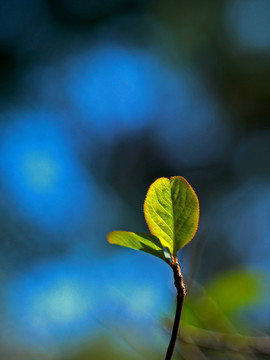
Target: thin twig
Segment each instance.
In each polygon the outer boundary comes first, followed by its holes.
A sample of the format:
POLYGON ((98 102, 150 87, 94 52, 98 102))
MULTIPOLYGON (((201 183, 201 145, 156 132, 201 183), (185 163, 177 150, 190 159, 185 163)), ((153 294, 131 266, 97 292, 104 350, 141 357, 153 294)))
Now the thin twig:
POLYGON ((176 261, 174 265, 172 267, 174 275, 174 283, 177 290, 177 301, 175 318, 172 333, 170 342, 167 351, 166 355, 165 360, 171 360, 173 355, 174 350, 177 337, 178 330, 180 322, 181 315, 183 302, 186 294, 185 286, 183 280, 183 276, 182 276, 180 267, 177 261, 176 261))

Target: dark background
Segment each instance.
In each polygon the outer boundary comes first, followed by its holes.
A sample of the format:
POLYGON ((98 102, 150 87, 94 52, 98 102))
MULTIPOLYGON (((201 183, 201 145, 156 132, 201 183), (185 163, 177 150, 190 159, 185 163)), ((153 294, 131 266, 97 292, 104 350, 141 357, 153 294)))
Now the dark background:
POLYGON ((163 359, 169 339, 174 313, 175 292, 170 267, 149 255, 109 245, 106 240, 107 233, 113 230, 147 231, 142 210, 145 195, 150 184, 158 177, 180 175, 189 181, 199 196, 201 210, 199 230, 193 241, 179 253, 179 260, 189 289, 183 312, 181 331, 174 359, 265 359, 270 357, 269 341, 270 321, 269 301, 270 243, 270 65, 270 0, 193 1, 147 0, 1 0, 0 5, 0 347, 0 360, 163 359))

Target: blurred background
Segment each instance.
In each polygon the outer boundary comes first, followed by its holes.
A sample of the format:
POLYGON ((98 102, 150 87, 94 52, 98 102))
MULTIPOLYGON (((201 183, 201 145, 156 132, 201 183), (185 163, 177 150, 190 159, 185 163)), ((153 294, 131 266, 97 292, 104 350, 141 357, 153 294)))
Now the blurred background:
POLYGON ((0 309, 0 360, 163 359, 169 342, 175 308, 175 293, 171 269, 159 260, 149 255, 107 244, 106 235, 113 230, 148 231, 143 216, 143 201, 149 186, 157 177, 181 175, 189 181, 198 195, 201 209, 199 230, 193 241, 178 255, 188 290, 182 317, 181 329, 174 359, 270 359, 270 353, 270 20, 270 0, 173 1, 166 0, 0 0, 0 309))

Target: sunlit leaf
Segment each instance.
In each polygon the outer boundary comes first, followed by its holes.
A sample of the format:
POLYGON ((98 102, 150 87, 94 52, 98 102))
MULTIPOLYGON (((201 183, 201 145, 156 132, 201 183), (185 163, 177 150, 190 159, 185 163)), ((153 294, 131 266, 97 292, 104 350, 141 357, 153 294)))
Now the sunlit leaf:
POLYGON ((198 199, 194 191, 187 181, 183 177, 177 176, 176 177, 166 178, 159 178, 150 186, 145 200, 144 207, 145 218, 151 233, 159 238, 162 245, 169 250, 169 251, 174 257, 177 251, 187 244, 194 236, 197 230, 199 217, 199 204, 198 199))
POLYGON ((140 233, 136 232, 118 231, 114 231, 109 233, 107 237, 110 243, 115 244, 134 249, 143 251, 158 257, 167 262, 166 256, 163 250, 160 240, 155 236, 151 234, 140 233))

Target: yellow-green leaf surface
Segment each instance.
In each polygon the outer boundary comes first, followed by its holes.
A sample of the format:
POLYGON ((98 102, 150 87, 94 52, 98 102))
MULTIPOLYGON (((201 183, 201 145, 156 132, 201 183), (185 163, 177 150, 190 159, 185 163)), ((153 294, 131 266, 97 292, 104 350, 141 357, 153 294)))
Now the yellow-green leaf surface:
POLYGON ((144 210, 145 218, 151 233, 157 237, 158 237, 163 247, 167 248, 172 255, 175 256, 177 251, 187 244, 194 236, 197 230, 199 218, 199 204, 198 199, 194 191, 188 182, 182 177, 177 176, 169 178, 158 178, 150 187, 147 194, 144 205, 144 210))
POLYGON ((155 236, 151 234, 140 233, 136 232, 118 231, 114 231, 108 234, 107 238, 110 243, 134 249, 143 251, 158 257, 167 262, 169 261, 166 258, 160 240, 155 236))

